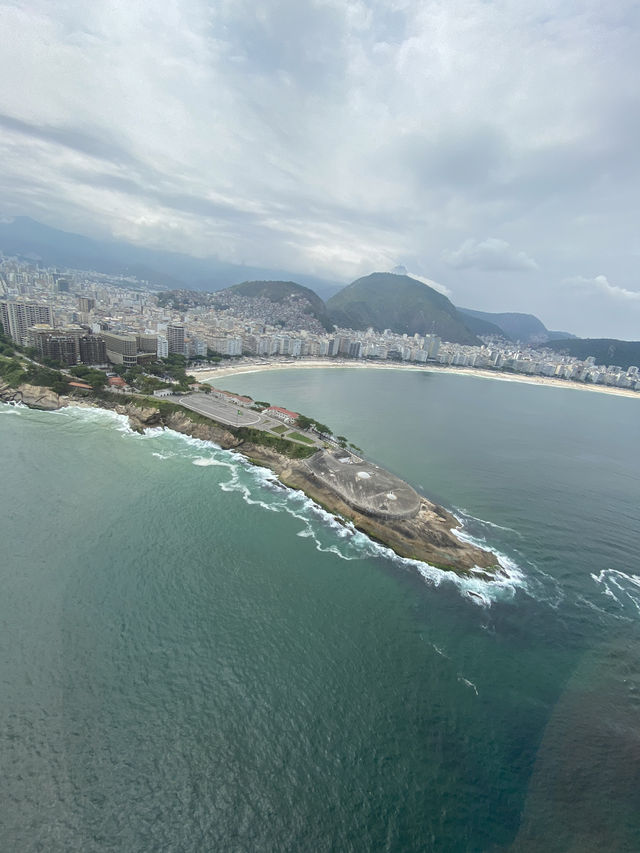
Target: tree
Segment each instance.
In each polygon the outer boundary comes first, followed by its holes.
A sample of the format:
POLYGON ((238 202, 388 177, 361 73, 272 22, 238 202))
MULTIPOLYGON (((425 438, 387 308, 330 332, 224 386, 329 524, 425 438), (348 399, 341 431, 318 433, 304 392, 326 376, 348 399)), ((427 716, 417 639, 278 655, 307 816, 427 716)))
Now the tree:
POLYGON ((318 433, 326 435, 331 435, 332 431, 330 427, 317 421, 314 419, 301 414, 298 417, 297 422, 298 426, 303 429, 315 429, 318 433))

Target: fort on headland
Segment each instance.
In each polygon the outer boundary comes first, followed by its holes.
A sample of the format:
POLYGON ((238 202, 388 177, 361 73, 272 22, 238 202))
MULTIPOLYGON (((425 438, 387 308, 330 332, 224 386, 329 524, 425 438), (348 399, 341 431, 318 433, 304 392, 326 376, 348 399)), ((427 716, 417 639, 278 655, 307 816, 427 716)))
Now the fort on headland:
POLYGON ((190 395, 176 403, 145 397, 113 394, 94 398, 89 391, 83 391, 81 397, 60 395, 47 388, 25 385, 14 388, 0 382, 0 401, 23 403, 34 408, 52 409, 81 404, 111 409, 128 417, 132 427, 139 431, 152 427, 162 426, 234 450, 256 464, 270 468, 284 485, 300 490, 343 522, 389 548, 399 556, 421 561, 441 569, 489 580, 504 573, 495 554, 459 538, 454 532, 459 526, 458 520, 444 508, 430 501, 397 476, 332 441, 324 441, 319 437, 292 432, 290 441, 271 434, 264 414, 260 414, 262 430, 237 424, 250 414, 237 408, 236 401, 224 403, 228 411, 217 403, 214 416, 212 395, 190 395), (288 445, 292 455, 283 452, 284 445, 288 445), (193 400, 201 396, 206 404, 193 400))

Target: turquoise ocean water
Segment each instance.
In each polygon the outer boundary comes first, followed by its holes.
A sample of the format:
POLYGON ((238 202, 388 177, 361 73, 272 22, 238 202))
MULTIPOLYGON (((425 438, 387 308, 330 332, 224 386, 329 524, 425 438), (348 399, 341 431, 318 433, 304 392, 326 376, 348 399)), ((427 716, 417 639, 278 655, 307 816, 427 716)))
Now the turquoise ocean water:
POLYGON ((208 444, 159 430, 138 437, 114 414, 77 408, 50 413, 0 407, 0 623, 3 629, 0 662, 0 848, 13 851, 387 850, 392 851, 640 851, 640 400, 423 371, 328 370, 276 372, 233 377, 226 386, 317 417, 461 518, 465 534, 498 550, 509 567, 510 579, 498 586, 465 581, 394 556, 341 526, 303 496, 280 487, 270 474, 208 444))

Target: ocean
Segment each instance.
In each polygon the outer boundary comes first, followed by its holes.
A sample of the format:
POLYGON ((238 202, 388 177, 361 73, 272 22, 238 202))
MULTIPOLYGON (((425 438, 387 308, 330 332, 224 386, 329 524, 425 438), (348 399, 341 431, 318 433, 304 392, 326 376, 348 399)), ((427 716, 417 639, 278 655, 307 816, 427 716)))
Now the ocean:
POLYGON ((0 406, 0 513, 2 654, 0 658, 0 847, 9 851, 529 851, 640 851, 640 400, 430 371, 285 370, 233 376, 225 387, 314 416, 461 518, 462 533, 500 553, 510 575, 498 585, 463 579, 396 556, 334 520, 302 494, 282 488, 270 473, 210 444, 159 429, 138 436, 114 413, 75 408, 50 413, 0 406))

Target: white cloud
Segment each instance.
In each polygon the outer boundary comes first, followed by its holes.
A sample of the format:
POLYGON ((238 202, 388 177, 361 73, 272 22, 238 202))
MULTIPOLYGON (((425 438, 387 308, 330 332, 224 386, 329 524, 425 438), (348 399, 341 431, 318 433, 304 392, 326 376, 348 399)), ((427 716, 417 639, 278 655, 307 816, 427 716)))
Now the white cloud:
POLYGON ((391 273, 399 275, 404 275, 421 282, 447 297, 451 299, 453 295, 451 290, 446 286, 438 282, 409 271, 407 269, 404 265, 397 265, 390 270, 391 273))
POLYGON ((457 250, 443 253, 444 260, 449 266, 459 269, 475 269, 489 271, 529 271, 538 269, 538 264, 523 251, 514 250, 506 240, 495 238, 489 238, 482 241, 467 238, 457 250))
POLYGON ((603 275, 598 275, 592 278, 580 276, 576 276, 565 279, 565 283, 579 288, 587 292, 594 294, 604 295, 618 301, 634 303, 640 304, 640 291, 633 291, 610 283, 607 277, 603 275))
MULTIPOLYGON (((307 0, 171 0, 151 2, 0 0, 0 162, 0 215, 26 214, 66 229, 125 236, 140 243, 233 261, 349 279, 406 257, 408 267, 447 278, 442 248, 460 246, 445 257, 456 268, 483 270, 496 301, 509 301, 509 308, 525 311, 534 288, 538 311, 555 310, 554 284, 575 269, 576 258, 593 270, 620 258, 620 270, 607 267, 622 286, 636 280, 635 188, 640 178, 640 123, 636 106, 640 82, 638 5, 630 0, 610 4, 496 0, 307 0), (489 274, 497 269, 530 271, 518 282, 489 274), (470 234, 501 234, 501 239, 461 242, 470 234)), ((459 302, 486 308, 486 291, 473 293, 467 275, 454 284, 459 302)))

